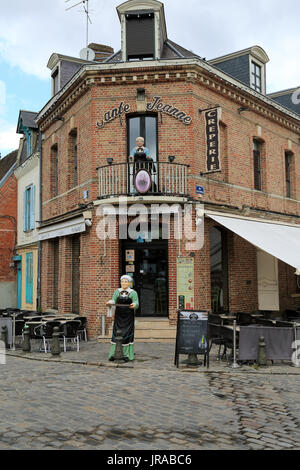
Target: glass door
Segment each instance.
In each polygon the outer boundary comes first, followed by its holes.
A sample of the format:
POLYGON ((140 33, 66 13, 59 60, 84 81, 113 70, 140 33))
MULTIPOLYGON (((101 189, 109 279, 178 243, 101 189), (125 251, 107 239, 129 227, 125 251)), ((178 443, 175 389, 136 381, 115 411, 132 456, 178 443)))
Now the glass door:
POLYGON ((158 243, 153 242, 149 243, 125 243, 123 250, 123 272, 129 274, 133 277, 133 288, 138 292, 140 305, 136 315, 142 317, 168 317, 168 246, 167 241, 158 243), (130 257, 133 261, 129 261, 130 257))

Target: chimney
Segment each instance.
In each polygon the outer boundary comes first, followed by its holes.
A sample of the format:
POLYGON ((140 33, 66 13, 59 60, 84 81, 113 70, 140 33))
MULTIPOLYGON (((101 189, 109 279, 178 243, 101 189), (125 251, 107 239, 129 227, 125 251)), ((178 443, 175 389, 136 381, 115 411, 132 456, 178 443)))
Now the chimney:
POLYGON ((88 46, 88 48, 92 49, 95 53, 95 57, 94 61, 97 62, 102 62, 109 57, 114 53, 114 49, 109 46, 94 43, 90 43, 88 46))

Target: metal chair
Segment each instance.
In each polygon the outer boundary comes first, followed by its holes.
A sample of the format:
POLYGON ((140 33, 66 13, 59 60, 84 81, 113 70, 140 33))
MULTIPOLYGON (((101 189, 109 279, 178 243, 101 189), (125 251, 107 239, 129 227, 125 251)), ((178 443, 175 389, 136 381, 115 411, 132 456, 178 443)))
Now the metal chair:
POLYGON ((212 322, 210 322, 211 316, 212 315, 209 315, 209 321, 208 325, 209 331, 209 338, 210 342, 209 347, 209 353, 214 343, 216 346, 219 346, 217 357, 217 360, 221 360, 224 355, 226 355, 226 345, 222 335, 221 328, 221 320, 219 317, 220 323, 216 323, 219 321, 214 318, 212 318, 212 322), (221 350, 222 346, 224 347, 223 352, 221 355, 221 350))
MULTIPOLYGON (((233 353, 234 344, 233 339, 233 331, 223 326, 220 327, 220 332, 222 336, 225 346, 225 353, 224 353, 226 358, 227 364, 229 364, 231 359, 232 359, 233 353), (231 351, 229 355, 227 354, 227 350, 231 351)), ((236 348, 238 351, 239 347, 239 334, 240 333, 236 332, 236 348)))
POLYGON ((282 321, 276 321, 275 326, 278 327, 284 327, 293 328, 293 324, 292 322, 282 321))
POLYGON ((47 352, 47 342, 48 344, 48 349, 50 352, 50 341, 48 340, 52 339, 53 331, 54 327, 60 327, 61 325, 62 324, 58 321, 54 321, 56 320, 51 321, 49 320, 44 324, 41 330, 45 353, 47 352))
POLYGON ((72 341, 76 340, 77 346, 77 352, 79 352, 79 339, 78 330, 80 329, 81 323, 79 320, 71 320, 69 321, 65 321, 67 322, 62 325, 62 335, 64 343, 64 352, 66 352, 66 347, 68 339, 72 341))
POLYGON ((258 325, 270 327, 275 327, 275 323, 272 320, 264 318, 258 318, 256 322, 258 325))
POLYGON ((237 318, 237 324, 240 325, 245 326, 253 324, 255 321, 252 317, 250 313, 244 312, 237 312, 236 316, 237 318))
POLYGON ((87 342, 87 331, 86 326, 87 322, 87 318, 82 316, 76 316, 78 317, 74 317, 74 321, 80 321, 81 324, 79 330, 78 328, 78 332, 80 335, 84 334, 85 341, 87 342))
MULTIPOLYGON (((43 341, 43 323, 36 324, 34 323, 28 322, 28 324, 25 320, 26 327, 27 325, 29 328, 29 335, 30 339, 35 340, 39 339, 39 340, 43 341)), ((47 352, 46 348, 45 350, 45 354, 47 352)), ((41 346, 40 349, 41 351, 41 346)))

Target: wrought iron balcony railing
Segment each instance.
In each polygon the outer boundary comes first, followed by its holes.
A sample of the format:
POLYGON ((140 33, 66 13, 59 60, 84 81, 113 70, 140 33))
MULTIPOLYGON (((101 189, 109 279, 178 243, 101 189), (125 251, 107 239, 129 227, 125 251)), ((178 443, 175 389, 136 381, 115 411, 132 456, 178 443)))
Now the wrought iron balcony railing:
POLYGON ((132 196, 141 194, 146 195, 157 195, 184 196, 188 196, 188 165, 166 162, 159 162, 145 161, 147 162, 124 163, 112 164, 97 168, 98 173, 99 189, 98 199, 121 195, 132 196), (150 189, 140 192, 144 182, 149 185, 144 189, 150 189), (141 185, 137 180, 137 174, 139 174, 141 185), (140 170, 145 170, 141 174, 140 170), (147 181, 144 181, 143 176, 147 181))

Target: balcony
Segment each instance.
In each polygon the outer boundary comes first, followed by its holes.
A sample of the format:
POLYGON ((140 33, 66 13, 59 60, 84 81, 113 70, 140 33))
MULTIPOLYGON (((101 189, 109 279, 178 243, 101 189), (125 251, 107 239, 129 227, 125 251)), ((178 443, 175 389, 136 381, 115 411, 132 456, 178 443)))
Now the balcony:
POLYGON ((98 175, 99 189, 98 199, 121 196, 135 196, 139 195, 176 196, 186 197, 188 194, 188 171, 189 165, 166 162, 147 162, 124 163, 112 164, 97 168, 98 175))

